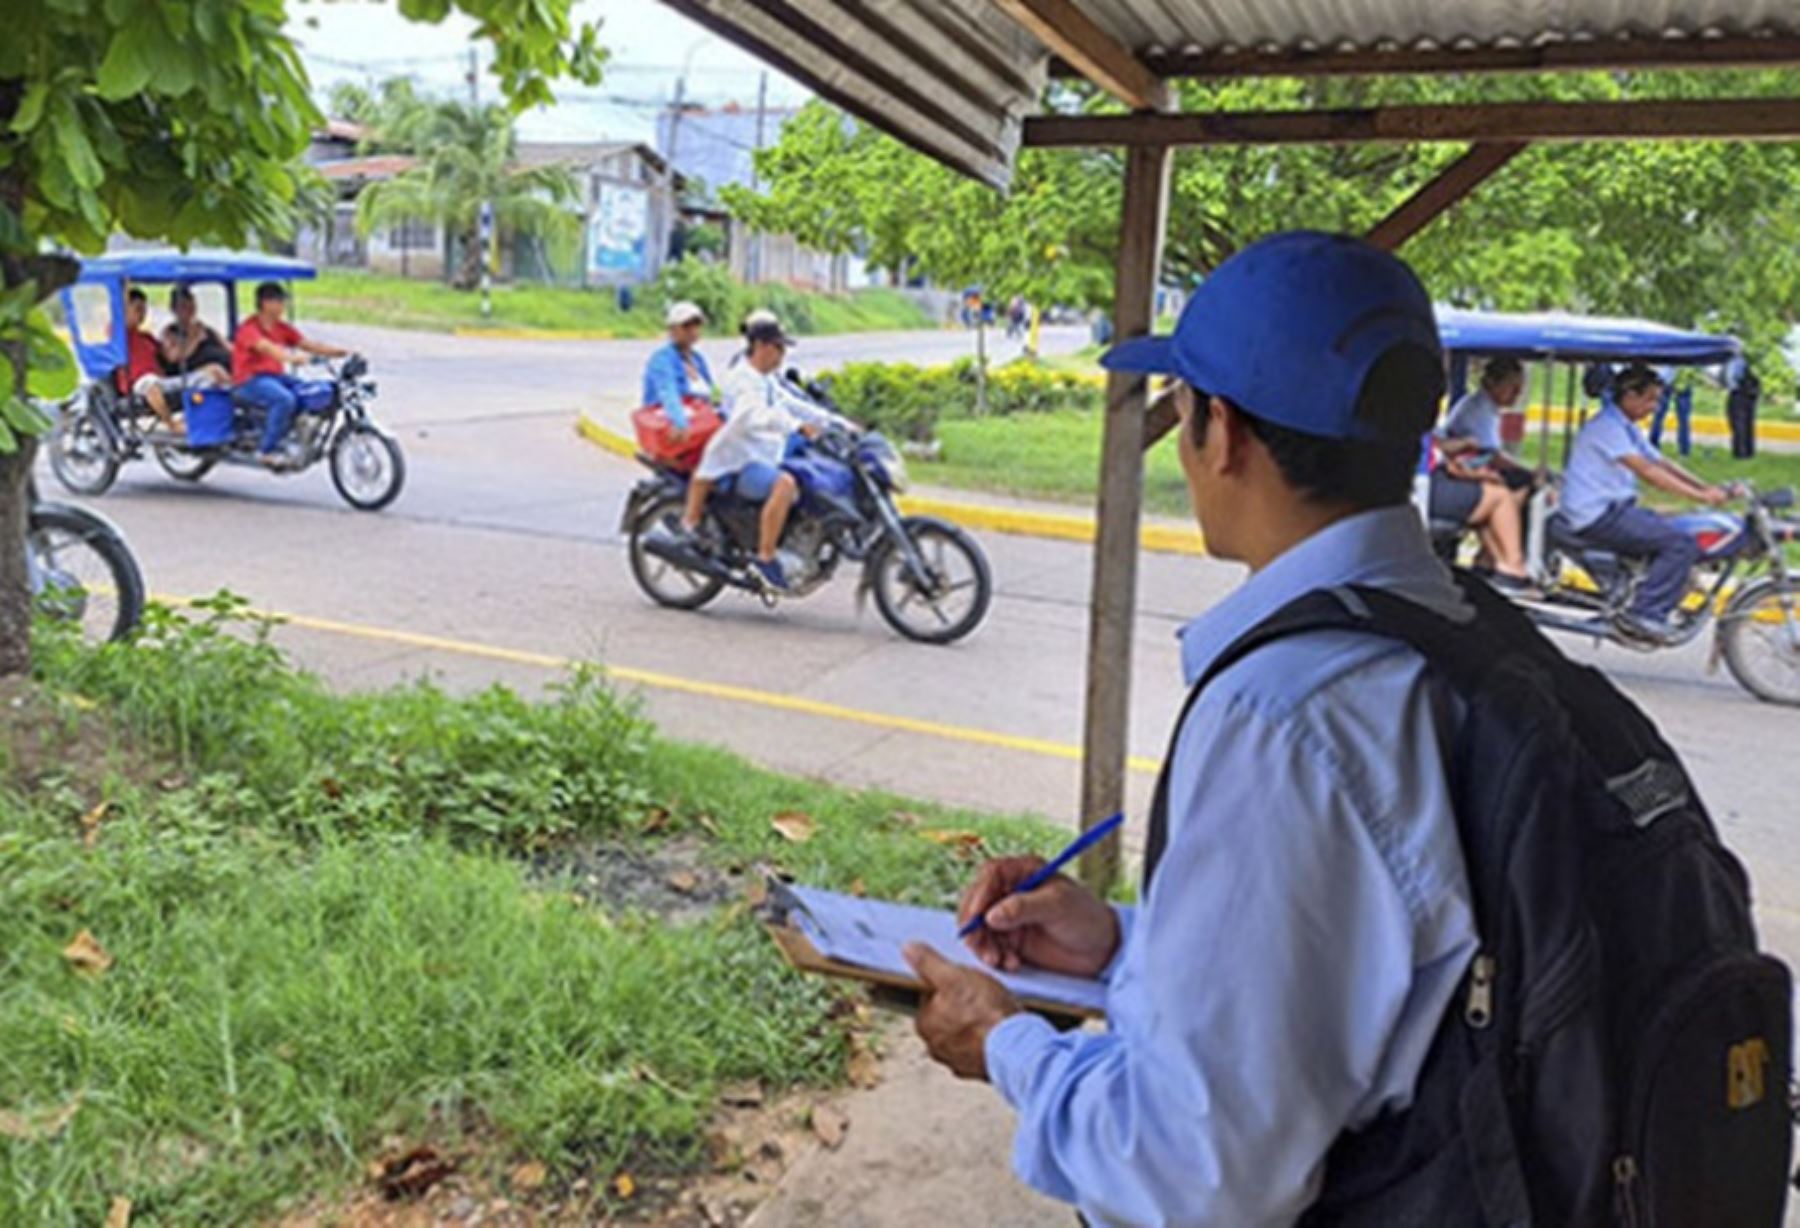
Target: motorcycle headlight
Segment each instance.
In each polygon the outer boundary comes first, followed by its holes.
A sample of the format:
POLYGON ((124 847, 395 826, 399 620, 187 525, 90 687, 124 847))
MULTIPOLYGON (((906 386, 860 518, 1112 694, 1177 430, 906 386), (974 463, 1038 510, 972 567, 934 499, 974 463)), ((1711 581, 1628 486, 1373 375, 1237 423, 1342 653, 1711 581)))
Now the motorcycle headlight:
POLYGON ((897 493, 903 493, 910 487, 910 475, 904 458, 887 440, 881 439, 875 445, 873 451, 874 458, 881 466, 887 475, 890 488, 897 493))

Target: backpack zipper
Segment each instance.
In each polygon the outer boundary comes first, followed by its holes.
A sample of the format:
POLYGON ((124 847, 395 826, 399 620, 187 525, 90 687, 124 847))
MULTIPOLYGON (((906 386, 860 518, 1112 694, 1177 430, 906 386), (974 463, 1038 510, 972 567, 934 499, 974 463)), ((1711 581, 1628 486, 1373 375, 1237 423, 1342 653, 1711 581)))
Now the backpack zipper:
POLYGON ((1485 953, 1478 953, 1472 962, 1469 988, 1465 1008, 1465 1021, 1471 1028, 1484 1029, 1491 1024, 1493 1017, 1493 987, 1496 964, 1493 957, 1485 953))
POLYGON ((1615 1158, 1612 1167, 1615 1191, 1615 1212, 1617 1220, 1624 1228, 1637 1228, 1640 1222, 1637 1201, 1637 1189, 1639 1173, 1635 1157, 1627 1152, 1615 1158))

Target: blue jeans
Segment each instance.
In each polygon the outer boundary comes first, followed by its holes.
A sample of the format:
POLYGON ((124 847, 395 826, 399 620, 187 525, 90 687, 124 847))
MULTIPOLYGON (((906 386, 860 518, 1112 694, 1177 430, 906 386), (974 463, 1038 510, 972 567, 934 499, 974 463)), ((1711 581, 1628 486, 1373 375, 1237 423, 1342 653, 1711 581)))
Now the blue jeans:
POLYGON ((1700 557, 1700 549, 1692 537, 1673 526, 1667 519, 1634 503, 1615 505, 1589 526, 1578 531, 1584 540, 1623 555, 1648 557, 1649 569, 1638 591, 1630 612, 1636 617, 1659 622, 1670 614, 1686 591, 1689 573, 1700 557))
POLYGON ((242 400, 265 410, 267 415, 259 449, 264 455, 275 452, 286 435, 297 412, 298 402, 287 376, 262 374, 254 376, 236 389, 234 394, 242 400))

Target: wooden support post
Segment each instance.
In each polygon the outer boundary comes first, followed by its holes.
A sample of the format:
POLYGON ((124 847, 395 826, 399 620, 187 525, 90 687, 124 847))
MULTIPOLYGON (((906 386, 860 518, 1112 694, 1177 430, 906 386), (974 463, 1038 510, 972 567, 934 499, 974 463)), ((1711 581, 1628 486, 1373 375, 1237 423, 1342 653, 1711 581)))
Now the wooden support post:
POLYGON ((1419 188, 1371 229, 1366 237, 1371 244, 1392 252, 1494 174, 1528 146, 1524 141, 1479 142, 1419 188))
MULTIPOLYGON (((1142 444, 1148 380, 1142 376, 1114 372, 1108 376, 1090 611, 1080 822, 1084 831, 1125 807, 1130 687, 1143 478, 1142 444)), ((1126 160, 1120 243, 1115 283, 1114 336, 1121 340, 1149 332, 1154 322, 1154 303, 1166 225, 1170 158, 1167 147, 1131 148, 1126 160)), ((1108 892, 1118 877, 1120 841, 1108 841, 1082 859, 1081 879, 1098 893, 1108 892)))

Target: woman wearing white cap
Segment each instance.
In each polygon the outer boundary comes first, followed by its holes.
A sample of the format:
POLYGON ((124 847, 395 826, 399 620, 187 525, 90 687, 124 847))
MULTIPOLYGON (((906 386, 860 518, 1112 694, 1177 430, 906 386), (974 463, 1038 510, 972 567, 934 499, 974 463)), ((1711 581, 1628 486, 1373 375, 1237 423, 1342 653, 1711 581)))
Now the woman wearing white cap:
POLYGON ((660 406, 672 426, 675 442, 680 442, 688 428, 688 414, 683 402, 685 397, 700 397, 710 401, 715 399, 713 380, 704 356, 696 349, 707 320, 703 308, 690 301, 680 301, 670 307, 666 320, 670 341, 651 355, 643 378, 643 404, 660 406))

